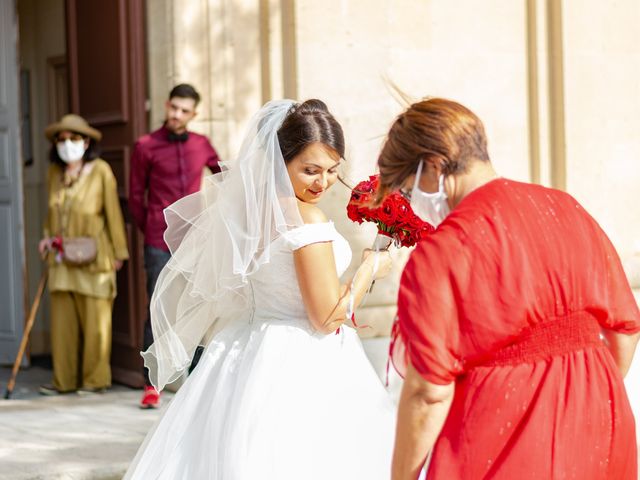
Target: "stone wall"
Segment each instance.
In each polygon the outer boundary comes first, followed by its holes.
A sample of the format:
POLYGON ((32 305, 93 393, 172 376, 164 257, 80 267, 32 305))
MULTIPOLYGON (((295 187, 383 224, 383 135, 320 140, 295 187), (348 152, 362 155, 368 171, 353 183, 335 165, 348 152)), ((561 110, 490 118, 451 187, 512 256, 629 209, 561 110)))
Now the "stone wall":
POLYGON ((617 2, 602 2, 589 0, 582 2, 564 2, 565 101, 567 149, 567 190, 575 196, 598 221, 608 234, 621 254, 633 285, 640 290, 640 31, 636 26, 640 21, 640 3, 632 0, 617 2))
POLYGON ((193 83, 203 97, 196 118, 189 128, 208 135, 223 159, 235 154, 242 138, 244 124, 262 104, 270 99, 295 94, 295 86, 290 81, 293 77, 291 64, 292 54, 283 47, 283 40, 290 38, 291 22, 287 23, 287 14, 292 8, 288 1, 256 0, 153 0, 147 14, 150 103, 152 128, 160 127, 164 118, 164 103, 172 86, 181 82, 193 83))
MULTIPOLYGON (((636 0, 622 0, 612 5, 592 0, 585 2, 559 2, 497 0, 444 2, 435 0, 359 0, 318 2, 307 0, 154 0, 148 13, 151 110, 152 126, 161 125, 163 113, 162 105, 171 86, 180 81, 191 81, 201 90, 204 100, 194 129, 209 134, 224 159, 235 153, 248 117, 266 100, 283 97, 324 99, 346 130, 348 149, 344 178, 353 184, 374 171, 375 159, 391 121, 405 107, 393 92, 392 84, 413 98, 442 96, 458 100, 473 109, 485 122, 492 159, 502 176, 563 188, 575 195, 605 228, 623 257, 636 288, 640 269, 640 214, 638 190, 640 183, 640 115, 640 31, 636 29, 640 14, 636 0)), ((392 278, 379 282, 359 313, 361 322, 374 326, 361 331, 363 335, 386 335, 393 316, 399 274, 408 252, 396 252, 397 263, 392 278)), ((359 250, 371 244, 374 231, 351 224, 343 214, 349 191, 337 184, 323 202, 324 209, 350 241, 358 259, 359 250)))

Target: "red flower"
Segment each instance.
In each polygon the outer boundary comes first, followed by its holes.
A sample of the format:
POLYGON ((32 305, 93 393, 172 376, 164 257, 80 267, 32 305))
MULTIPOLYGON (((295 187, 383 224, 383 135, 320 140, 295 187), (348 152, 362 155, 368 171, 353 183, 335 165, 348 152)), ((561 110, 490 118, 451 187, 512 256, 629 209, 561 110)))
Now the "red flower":
POLYGON ((51 248, 57 252, 59 253, 63 253, 64 252, 63 241, 61 236, 57 236, 52 239, 51 244, 51 248))
POLYGON ((404 197, 400 196, 402 198, 403 202, 398 205, 397 210, 397 220, 398 224, 403 225, 410 225, 412 218, 418 218, 413 212, 408 202, 404 197))
POLYGON ((383 203, 379 209, 379 220, 384 224, 390 226, 395 224, 398 216, 398 209, 396 204, 392 201, 388 201, 383 203))
POLYGON ((433 228, 414 214, 407 199, 395 192, 385 197, 381 205, 375 208, 370 207, 379 182, 378 175, 373 175, 367 180, 361 182, 353 189, 347 209, 347 215, 353 221, 361 224, 365 221, 377 223, 379 233, 392 237, 401 246, 412 246, 431 232, 433 228))
POLYGON ((411 230, 418 230, 425 226, 425 225, 431 227, 428 223, 422 220, 416 215, 411 211, 412 214, 408 219, 405 225, 411 230))
POLYGON ((349 219, 355 222, 362 223, 363 219, 361 215, 357 206, 351 203, 349 203, 347 207, 347 214, 349 219))

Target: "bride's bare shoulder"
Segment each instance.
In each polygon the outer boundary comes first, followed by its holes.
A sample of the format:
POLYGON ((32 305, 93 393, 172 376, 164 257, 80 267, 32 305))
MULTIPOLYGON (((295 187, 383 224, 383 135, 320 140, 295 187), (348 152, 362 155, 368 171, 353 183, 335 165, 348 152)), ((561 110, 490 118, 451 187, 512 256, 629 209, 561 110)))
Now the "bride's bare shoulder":
POLYGON ((303 221, 305 224, 322 223, 326 223, 328 220, 325 214, 320 208, 315 205, 309 203, 298 201, 298 208, 303 221))

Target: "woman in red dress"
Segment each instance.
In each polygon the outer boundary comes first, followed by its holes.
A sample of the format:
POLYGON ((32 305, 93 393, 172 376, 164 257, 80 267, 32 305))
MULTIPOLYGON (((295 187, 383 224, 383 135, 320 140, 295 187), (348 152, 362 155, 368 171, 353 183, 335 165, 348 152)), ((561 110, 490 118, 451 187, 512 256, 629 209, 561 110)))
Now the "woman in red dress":
POLYGON ((398 318, 393 331, 392 360, 406 379, 400 400, 393 470, 393 480, 416 479, 431 452, 427 479, 538 479, 637 479, 637 458, 634 420, 623 382, 640 334, 640 314, 615 250, 595 220, 568 193, 498 177, 490 164, 482 122, 464 106, 444 99, 430 99, 414 104, 394 122, 379 159, 381 194, 398 189, 410 197, 415 212, 438 228, 414 250, 404 272, 399 293, 398 318))

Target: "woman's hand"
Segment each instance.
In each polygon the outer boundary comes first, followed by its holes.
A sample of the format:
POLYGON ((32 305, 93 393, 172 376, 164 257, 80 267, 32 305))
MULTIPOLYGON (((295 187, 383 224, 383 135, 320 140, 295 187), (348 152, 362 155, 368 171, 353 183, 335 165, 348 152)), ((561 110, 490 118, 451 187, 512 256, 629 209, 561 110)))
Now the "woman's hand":
POLYGON ((376 253, 377 255, 377 269, 374 273, 374 279, 380 279, 386 277, 391 271, 393 264, 390 254, 387 250, 377 251, 379 252, 369 249, 365 249, 362 256, 363 260, 363 264, 367 264, 373 273, 376 261, 376 253))
POLYGON ((51 249, 51 245, 52 239, 50 238, 44 238, 39 241, 38 248, 38 250, 41 256, 42 256, 46 253, 51 249))
POLYGON ((116 259, 114 262, 114 266, 116 271, 119 271, 123 266, 124 262, 125 261, 116 259))

